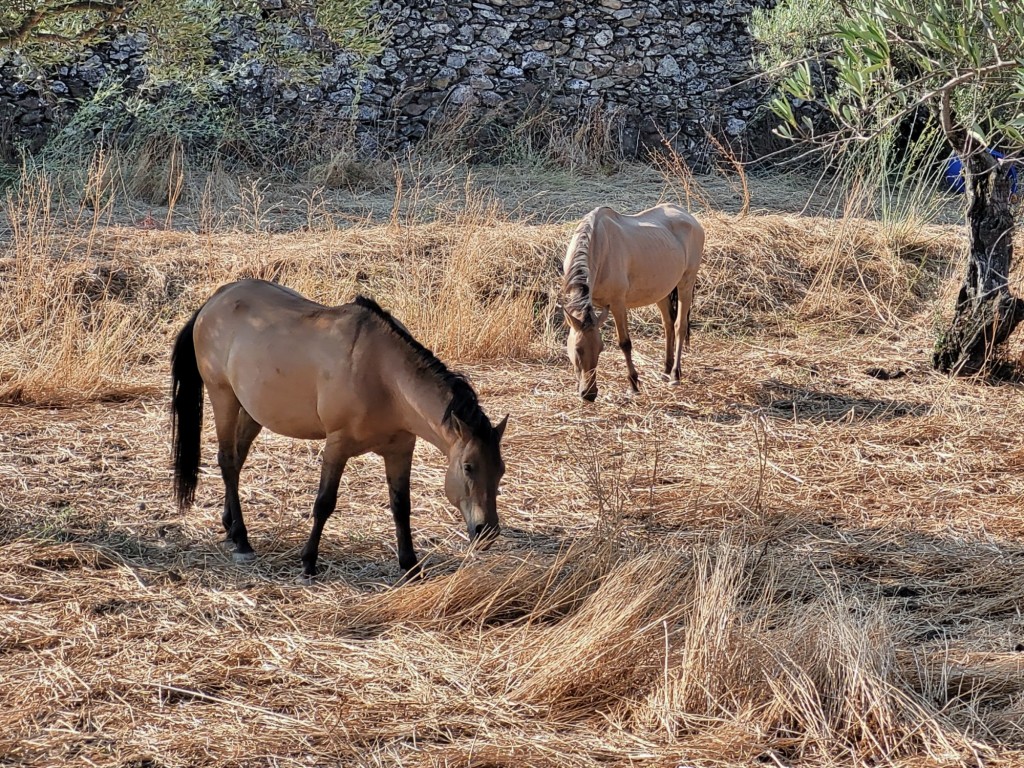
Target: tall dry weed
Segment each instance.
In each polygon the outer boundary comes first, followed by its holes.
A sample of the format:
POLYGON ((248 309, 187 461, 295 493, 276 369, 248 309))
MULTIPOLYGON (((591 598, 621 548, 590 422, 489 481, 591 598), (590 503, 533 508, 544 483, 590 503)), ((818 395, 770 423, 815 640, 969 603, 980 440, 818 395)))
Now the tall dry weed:
POLYGON ((96 221, 90 219, 77 237, 69 237, 56 223, 60 215, 53 188, 44 175, 28 175, 21 186, 7 197, 5 212, 13 235, 2 257, 6 274, 2 290, 4 311, 0 318, 0 338, 5 340, 0 352, 0 400, 10 402, 66 404, 106 397, 122 397, 150 389, 133 381, 133 369, 152 342, 154 319, 143 306, 113 296, 118 290, 110 285, 123 279, 116 264, 93 256, 92 247, 96 221))
MULTIPOLYGON (((5 256, 9 275, 3 289, 11 297, 5 379, 24 397, 38 385, 52 390, 61 379, 75 382, 58 388, 83 393, 109 392, 113 380, 132 392, 130 363, 143 354, 134 339, 147 339, 172 316, 177 324, 219 285, 244 276, 278 280, 325 304, 345 302, 359 292, 370 294, 405 323, 422 342, 452 363, 552 354, 560 343, 550 321, 567 226, 521 223, 469 176, 439 173, 433 166, 429 181, 398 175, 391 216, 386 222, 361 221, 339 228, 322 202, 311 196, 301 217, 308 231, 276 235, 270 223, 279 204, 268 196, 267 182, 251 181, 239 199, 223 192, 225 174, 214 169, 208 176, 197 226, 203 234, 108 229, 112 204, 81 208, 55 190, 45 174, 29 174, 5 203, 12 234, 5 256), (160 285, 142 291, 158 304, 140 303, 133 293, 102 288, 103 276, 121 272, 148 285, 150 271, 166 284, 173 303, 161 306, 160 285), (168 249, 170 263, 133 256, 132 247, 149 254, 168 249), (68 368, 70 359, 80 359, 73 372, 50 375, 68 368), (81 298, 84 284, 95 286, 88 300, 81 298), (129 251, 111 250, 109 243, 125 243, 129 251), (213 233, 228 224, 234 234, 213 233), (104 383, 88 384, 96 371, 104 383)), ((905 242, 901 253, 918 253, 912 262, 886 248, 884 235, 868 221, 851 216, 836 222, 769 216, 734 217, 704 213, 708 244, 698 283, 694 320, 698 327, 727 329, 782 324, 801 318, 885 327, 914 310, 941 268, 941 241, 933 234, 905 242)), ((635 329, 640 335, 658 331, 650 312, 638 314, 635 329)), ((101 167, 90 178, 102 178, 101 167)))
MULTIPOLYGON (((535 247, 524 253, 516 251, 523 246, 517 240, 515 228, 502 214, 496 202, 468 191, 465 205, 451 214, 449 219, 431 225, 437 236, 418 246, 395 254, 395 262, 409 265, 383 290, 392 309, 426 344, 442 357, 470 361, 500 357, 524 357, 534 343, 541 309, 538 304, 546 294, 543 273, 537 266, 544 259, 535 247)), ((411 244, 408 234, 403 235, 401 224, 396 241, 411 244)))

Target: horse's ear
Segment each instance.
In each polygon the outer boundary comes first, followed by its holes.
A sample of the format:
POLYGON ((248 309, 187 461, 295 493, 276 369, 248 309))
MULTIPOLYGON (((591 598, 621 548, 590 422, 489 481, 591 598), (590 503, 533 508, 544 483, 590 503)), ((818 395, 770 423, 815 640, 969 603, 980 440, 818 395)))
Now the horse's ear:
POLYGON ((507 413, 498 425, 493 428, 497 434, 498 441, 501 440, 507 425, 508 417, 507 413))
POLYGON ((567 310, 564 310, 564 314, 571 327, 577 332, 581 332, 583 329, 583 322, 578 319, 567 310))

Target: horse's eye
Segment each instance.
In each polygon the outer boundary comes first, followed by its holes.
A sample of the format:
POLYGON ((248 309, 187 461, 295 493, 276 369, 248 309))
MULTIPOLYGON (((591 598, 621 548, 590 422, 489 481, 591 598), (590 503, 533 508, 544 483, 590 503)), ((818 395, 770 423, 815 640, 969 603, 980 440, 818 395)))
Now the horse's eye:
POLYGON ((472 475, 474 471, 474 465, 470 463, 465 463, 463 466, 464 473, 468 475, 472 475))

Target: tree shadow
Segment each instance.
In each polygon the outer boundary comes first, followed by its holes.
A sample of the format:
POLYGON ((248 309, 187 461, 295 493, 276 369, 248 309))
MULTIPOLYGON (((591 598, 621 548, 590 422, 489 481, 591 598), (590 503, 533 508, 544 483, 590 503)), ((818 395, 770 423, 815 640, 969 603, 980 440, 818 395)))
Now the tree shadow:
POLYGON ((797 386, 774 380, 767 380, 755 395, 758 411, 774 418, 796 421, 800 420, 826 422, 886 421, 906 417, 922 417, 931 413, 931 406, 926 404, 881 398, 859 398, 832 392, 825 392, 797 386))
POLYGON ((1019 385, 1024 383, 1024 367, 1016 360, 997 360, 990 364, 986 375, 976 377, 980 382, 991 386, 1010 385, 1019 385))

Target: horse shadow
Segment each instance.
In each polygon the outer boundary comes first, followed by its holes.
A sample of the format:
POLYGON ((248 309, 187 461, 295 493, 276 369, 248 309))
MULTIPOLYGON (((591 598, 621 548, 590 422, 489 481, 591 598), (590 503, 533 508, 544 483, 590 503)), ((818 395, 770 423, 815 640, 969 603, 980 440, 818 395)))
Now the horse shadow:
MULTIPOLYGON (((105 526, 78 526, 39 535, 0 536, 0 546, 17 540, 30 541, 39 549, 31 558, 32 567, 53 571, 72 571, 83 567, 93 570, 128 567, 140 584, 158 586, 181 584, 218 591, 245 591, 267 586, 344 588, 354 594, 372 595, 418 581, 451 576, 463 566, 471 554, 452 536, 418 535, 416 543, 421 565, 415 578, 401 569, 393 546, 374 538, 325 537, 317 575, 311 584, 301 577, 301 550, 305 540, 269 530, 263 541, 256 540, 257 560, 243 564, 233 561, 229 544, 218 535, 184 530, 176 523, 160 524, 151 531, 129 533, 110 530, 105 526)), ((564 529, 534 531, 507 525, 491 550, 498 552, 527 550, 540 554, 557 554, 568 544, 564 529)))

